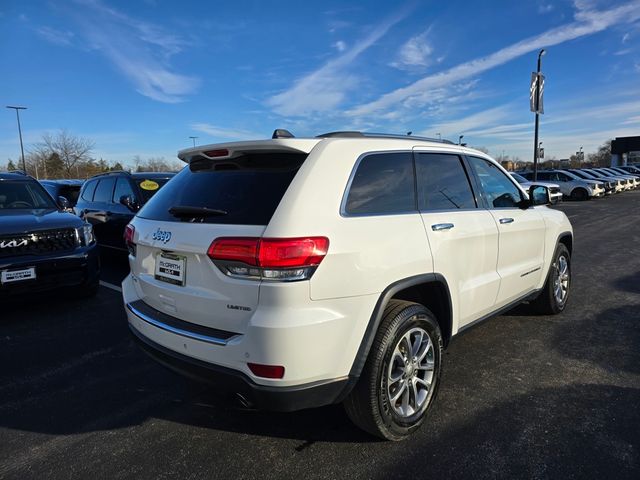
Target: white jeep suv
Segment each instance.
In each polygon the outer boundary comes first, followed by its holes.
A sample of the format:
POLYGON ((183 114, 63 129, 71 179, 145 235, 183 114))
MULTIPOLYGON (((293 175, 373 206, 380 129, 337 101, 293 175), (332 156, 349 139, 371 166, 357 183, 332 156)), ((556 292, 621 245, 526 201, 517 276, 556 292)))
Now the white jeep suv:
POLYGON ((401 440, 421 425, 439 387, 444 350, 454 336, 474 324, 527 300, 539 313, 556 314, 565 309, 571 280, 572 227, 564 213, 548 208, 549 192, 545 186, 533 186, 528 196, 498 163, 481 152, 453 144, 406 136, 369 135, 356 132, 337 132, 313 138, 279 138, 286 134, 276 130, 273 139, 212 145, 180 151, 178 156, 188 164, 138 214, 126 229, 131 273, 123 282, 123 295, 130 328, 140 345, 161 363, 187 375, 217 384, 217 389, 235 394, 246 404, 258 408, 287 411, 343 402, 350 418, 362 429, 387 439, 401 440))

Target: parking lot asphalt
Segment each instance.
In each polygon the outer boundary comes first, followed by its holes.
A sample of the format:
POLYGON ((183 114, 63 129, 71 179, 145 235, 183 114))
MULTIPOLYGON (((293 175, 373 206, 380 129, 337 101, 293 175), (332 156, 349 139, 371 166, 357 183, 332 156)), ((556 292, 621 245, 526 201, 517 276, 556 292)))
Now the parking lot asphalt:
MULTIPOLYGON (((176 376, 148 359, 131 341, 119 293, 104 287, 94 299, 82 301, 58 295, 3 306, 0 318, 0 478, 385 478, 640 478, 640 191, 608 198, 560 205, 574 224, 573 283, 567 310, 557 317, 529 316, 523 307, 484 322, 453 341, 445 355, 441 388, 426 424, 412 438, 400 443, 379 442, 353 427, 339 405, 289 414, 241 411, 218 401, 214 390, 176 376)), ((109 280, 125 274, 114 267, 109 280)))

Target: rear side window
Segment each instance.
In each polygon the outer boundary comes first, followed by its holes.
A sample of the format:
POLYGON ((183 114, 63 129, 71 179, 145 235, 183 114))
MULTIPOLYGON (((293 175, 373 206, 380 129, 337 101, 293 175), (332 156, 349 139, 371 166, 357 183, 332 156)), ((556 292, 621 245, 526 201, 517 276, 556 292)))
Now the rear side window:
POLYGON ((96 179, 95 181, 90 181, 86 183, 83 190, 82 191, 81 198, 86 201, 93 201, 93 197, 96 189, 97 183, 96 179))
POLYGON ((375 214, 389 214, 416 211, 416 205, 414 183, 413 161, 411 152, 402 152, 398 153, 389 153, 371 154, 361 159, 352 180, 344 207, 344 211, 348 214, 358 215, 375 214))
POLYGON ((463 166, 460 158, 456 155, 428 153, 416 153, 416 172, 419 210, 443 210, 476 208, 475 200, 468 177, 463 166))
POLYGON ((105 178, 100 180, 99 180, 94 196, 94 201, 97 202, 110 203, 111 201, 115 182, 115 178, 105 178))
POLYGON ((182 221, 218 224, 267 225, 299 168, 305 159, 307 154, 275 153, 247 154, 232 159, 214 161, 202 159, 195 159, 154 195, 152 199, 139 211, 138 216, 149 219, 167 221, 182 221), (195 218, 183 216, 177 217, 168 211, 173 207, 189 207, 219 210, 220 214, 195 218))

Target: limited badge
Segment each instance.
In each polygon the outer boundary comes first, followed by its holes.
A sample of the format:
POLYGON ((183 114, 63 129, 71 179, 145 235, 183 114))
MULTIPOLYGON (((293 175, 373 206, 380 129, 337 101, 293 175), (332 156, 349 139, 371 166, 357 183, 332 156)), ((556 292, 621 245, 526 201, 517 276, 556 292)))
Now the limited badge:
POLYGON ((140 183, 140 187, 145 190, 148 190, 153 191, 158 189, 160 185, 156 182, 151 180, 144 180, 144 181, 140 183))

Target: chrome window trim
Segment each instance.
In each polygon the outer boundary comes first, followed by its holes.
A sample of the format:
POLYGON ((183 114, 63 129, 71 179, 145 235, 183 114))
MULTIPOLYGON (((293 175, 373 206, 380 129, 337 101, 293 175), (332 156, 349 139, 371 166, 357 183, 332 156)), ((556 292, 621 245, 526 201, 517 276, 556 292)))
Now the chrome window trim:
MULTIPOLYGON (((355 175, 359 166, 363 159, 370 155, 383 154, 387 154, 406 153, 412 156, 413 154, 413 150, 400 149, 401 150, 382 150, 370 151, 363 153, 358 157, 350 174, 345 190, 344 190, 339 212, 340 216, 345 218, 360 217, 387 216, 414 214, 418 214, 417 205, 415 210, 392 212, 382 212, 350 213, 346 211, 346 206, 349 194, 355 175)), ((414 196, 415 194, 415 166, 414 168, 414 196)))
MULTIPOLYGON (((481 208, 479 204, 473 208, 442 210, 420 210, 417 205, 418 200, 415 188, 416 177, 415 168, 415 153, 428 153, 454 155, 458 156, 461 161, 465 153, 454 149, 431 148, 423 146, 415 146, 410 150, 403 149, 395 150, 378 150, 365 152, 359 155, 351 171, 347 184, 343 193, 339 214, 344 218, 373 217, 404 215, 447 212, 454 212, 477 211, 481 208), (361 162, 366 156, 385 153, 409 153, 412 157, 414 172, 414 190, 416 205, 416 210, 392 212, 373 212, 357 214, 346 212, 346 204, 352 183, 358 168, 361 162)), ((472 192, 477 203, 479 202, 472 184, 471 186, 472 192)))

